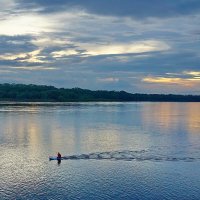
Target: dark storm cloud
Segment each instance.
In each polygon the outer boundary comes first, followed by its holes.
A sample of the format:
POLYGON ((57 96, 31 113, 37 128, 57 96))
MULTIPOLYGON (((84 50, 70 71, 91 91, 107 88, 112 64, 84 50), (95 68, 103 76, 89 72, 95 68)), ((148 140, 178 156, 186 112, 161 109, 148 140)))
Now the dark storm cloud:
MULTIPOLYGON (((35 0, 30 2, 34 3, 43 7, 43 12, 57 12, 63 10, 76 8, 83 9, 87 10, 89 12, 102 15, 126 16, 137 17, 135 18, 156 17, 160 17, 175 16, 194 13, 200 10, 200 0, 139 0, 141 1, 135 0, 97 0, 99 1, 91 0, 58 0, 54 1, 44 0, 35 0)), ((26 0, 20 0, 25 4, 22 6, 30 6, 26 0)))

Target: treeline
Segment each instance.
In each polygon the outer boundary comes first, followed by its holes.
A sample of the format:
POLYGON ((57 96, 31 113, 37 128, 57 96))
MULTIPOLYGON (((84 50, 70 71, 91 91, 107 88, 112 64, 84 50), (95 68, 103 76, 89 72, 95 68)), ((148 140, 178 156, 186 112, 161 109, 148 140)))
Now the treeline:
POLYGON ((124 91, 105 91, 103 90, 93 91, 85 89, 75 88, 70 89, 60 88, 56 88, 52 86, 39 85, 9 84, 0 84, 0 101, 10 101, 37 102, 35 101, 42 102, 77 102, 100 101, 117 101, 115 102, 124 101, 154 101, 165 102, 163 101, 170 102, 200 102, 200 95, 174 95, 170 94, 166 95, 160 94, 137 94, 139 93, 134 94, 128 93, 124 91))

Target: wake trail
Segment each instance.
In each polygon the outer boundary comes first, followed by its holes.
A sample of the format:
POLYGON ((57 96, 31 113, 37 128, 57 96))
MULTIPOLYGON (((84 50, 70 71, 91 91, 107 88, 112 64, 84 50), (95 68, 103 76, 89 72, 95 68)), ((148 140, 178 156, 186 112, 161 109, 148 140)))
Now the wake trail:
POLYGON ((133 151, 126 150, 122 151, 98 152, 86 154, 72 155, 62 157, 63 160, 119 160, 130 161, 134 160, 139 161, 180 161, 190 162, 200 160, 200 158, 198 157, 173 156, 161 155, 157 155, 149 154, 147 150, 133 151))

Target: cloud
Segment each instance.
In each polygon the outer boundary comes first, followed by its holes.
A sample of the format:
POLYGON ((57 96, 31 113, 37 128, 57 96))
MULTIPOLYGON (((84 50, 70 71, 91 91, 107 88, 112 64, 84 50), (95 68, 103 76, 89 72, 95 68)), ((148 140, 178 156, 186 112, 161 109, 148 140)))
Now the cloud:
POLYGON ((68 47, 67 45, 58 51, 52 51, 51 53, 52 57, 56 58, 60 58, 68 56, 78 55, 81 57, 95 56, 108 55, 114 55, 133 54, 137 54, 137 58, 143 56, 138 54, 143 53, 159 51, 166 51, 170 49, 169 45, 161 41, 155 41, 151 40, 149 41, 141 41, 125 43, 120 43, 102 44, 82 43, 77 43, 78 47, 74 46, 68 47), (66 49, 64 48, 69 47, 66 49))
POLYGON ((0 21, 0 28, 1 26, 0 33, 2 35, 8 35, 12 36, 17 35, 36 34, 38 34, 42 32, 47 32, 51 30, 51 25, 49 21, 44 17, 40 15, 26 13, 26 14, 19 15, 15 16, 8 17, 7 19, 3 20, 0 21))
POLYGON ((5 35, 0 35, 0 54, 18 54, 33 51, 37 49, 37 47, 33 44, 31 42, 32 36, 26 35, 9 36, 5 35))
MULTIPOLYGON (((175 0, 177 1, 171 0, 164 1, 156 0, 144 0, 140 1, 136 0, 103 0, 99 1, 89 0, 59 0, 55 1, 41 0, 35 0, 30 2, 31 4, 36 3, 34 4, 43 7, 42 11, 47 13, 52 12, 58 12, 64 10, 76 9, 80 9, 85 10, 90 13, 102 15, 119 16, 128 16, 136 18, 157 17, 164 17, 184 15, 193 13, 197 13, 200 9, 200 2, 197 0, 175 0)), ((17 1, 23 3, 23 5, 28 7, 29 5, 26 0, 17 1)))
POLYGON ((52 67, 37 66, 29 66, 25 67, 27 66, 24 66, 20 67, 10 67, 10 69, 23 70, 38 71, 42 71, 45 70, 43 71, 54 70, 58 70, 58 68, 52 67))
POLYGON ((7 9, 15 5, 15 1, 13 0, 0 0, 1 7, 2 11, 3 9, 7 9))
POLYGON ((200 77, 200 71, 184 71, 183 74, 190 75, 196 77, 200 77))
POLYGON ((124 43, 111 44, 103 45, 97 45, 85 44, 80 46, 86 50, 86 54, 94 56, 101 55, 107 55, 116 54, 114 55, 121 54, 142 53, 146 52, 157 51, 165 51, 170 49, 170 47, 166 44, 164 42, 158 41, 153 41, 149 40, 151 41, 147 41, 129 42, 128 44, 124 43))
POLYGON ((112 77, 108 77, 106 78, 98 78, 97 81, 102 82, 109 82, 107 83, 114 82, 118 82, 119 80, 119 78, 112 77))
POLYGON ((45 58, 45 56, 43 56, 39 55, 41 50, 36 50, 31 52, 25 53, 17 53, 13 54, 15 53, 10 54, 12 53, 7 53, 0 55, 0 60, 13 61, 19 62, 36 63, 48 63, 47 61, 41 60, 45 58))
POLYGON ((79 53, 75 50, 71 50, 67 49, 68 50, 54 51, 51 53, 52 57, 56 58, 60 58, 64 56, 78 55, 77 54, 79 53))
POLYGON ((169 85, 179 85, 183 86, 188 87, 200 86, 200 71, 183 71, 182 73, 178 74, 171 73, 167 73, 167 76, 163 77, 156 76, 158 77, 152 76, 148 76, 143 78, 142 81, 145 82, 164 85, 166 84, 169 85), (171 77, 168 76, 170 75, 171 77))
POLYGON ((199 11, 199 1, 195 0, 179 0, 175 1, 145 0, 140 1, 136 0, 103 0, 99 1, 89 0, 59 0, 55 1, 39 0, 28 1, 22 0, 0 0, 1 6, 0 11, 0 62, 1 82, 16 82, 46 84, 54 85, 58 87, 83 87, 91 89, 95 89, 124 90, 132 92, 146 92, 150 93, 159 92, 187 93, 191 91, 198 91, 199 81, 200 46, 199 27, 200 16, 199 11))

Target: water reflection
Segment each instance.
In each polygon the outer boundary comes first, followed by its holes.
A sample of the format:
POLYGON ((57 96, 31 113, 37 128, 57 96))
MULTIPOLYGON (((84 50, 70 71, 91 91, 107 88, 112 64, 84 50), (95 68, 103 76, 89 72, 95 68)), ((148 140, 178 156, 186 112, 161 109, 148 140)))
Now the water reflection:
POLYGON ((200 125, 200 108, 199 103, 151 103, 150 106, 142 106, 142 118, 144 126, 150 129, 150 130, 153 129, 157 128, 163 133, 169 133, 180 132, 180 130, 186 131, 190 134, 197 133, 195 134, 199 133, 200 125))
POLYGON ((61 159, 58 159, 57 162, 57 163, 59 167, 61 163, 61 159))
POLYGON ((187 140, 190 134, 199 134, 200 126, 200 108, 198 103, 145 103, 143 104, 115 104, 111 106, 98 105, 97 107, 87 105, 86 108, 77 109, 76 106, 68 108, 59 106, 59 110, 49 108, 45 109, 36 107, 31 109, 25 108, 19 108, 15 111, 5 108, 11 112, 0 112, 1 122, 1 144, 6 143, 15 144, 16 148, 23 145, 26 149, 27 153, 30 157, 36 157, 41 156, 48 151, 53 154, 58 151, 70 154, 102 150, 117 150, 123 146, 145 145, 152 142, 145 133, 146 131, 161 134, 165 133, 175 135, 170 139, 174 140, 174 136, 180 134, 187 140), (21 110, 26 110, 22 114, 21 110))
POLYGON ((187 129, 189 133, 194 134, 200 134, 200 108, 200 104, 196 103, 189 103, 191 104, 186 104, 185 107, 186 108, 185 115, 188 116, 187 119, 187 129))
MULTIPOLYGON (((84 171, 79 172, 80 177, 76 176, 76 172, 81 168, 83 163, 79 162, 73 163, 69 160, 52 162, 48 162, 49 155, 56 155, 58 151, 65 155, 76 155, 105 156, 115 155, 119 160, 119 156, 116 152, 120 153, 121 158, 133 156, 133 160, 144 160, 157 161, 160 157, 160 161, 177 160, 195 161, 199 158, 200 124, 200 108, 199 103, 127 103, 107 104, 101 103, 88 105, 74 104, 69 107, 65 106, 53 107, 35 107, 30 109, 26 107, 5 108, 1 108, 0 113, 0 171, 1 175, 0 186, 0 191, 14 192, 23 194, 27 191, 45 192, 52 185, 51 189, 53 192, 54 183, 59 180, 66 184, 63 191, 70 185, 70 181, 74 182, 76 186, 81 176, 84 181, 88 178, 89 171, 83 175, 84 171), (63 169, 62 177, 57 177, 63 169), (67 172, 69 168, 74 177, 67 172), (71 179, 65 178, 67 173, 71 179), (101 152, 94 155, 93 152, 101 152), (125 152, 122 150, 129 150, 125 152)), ((99 165, 104 166, 108 171, 110 166, 118 166, 107 162, 100 161, 94 166, 89 161, 85 163, 85 173, 90 165, 91 169, 98 169, 99 165)), ((116 175, 110 170, 110 175, 118 180, 118 174, 116 175)), ((141 171, 139 166, 138 171, 143 175, 145 170, 141 171)), ((151 164, 152 168, 148 166, 150 170, 154 169, 155 165, 151 164)), ((105 177, 107 177, 107 171, 105 171, 105 177)), ((95 172, 92 181, 96 175, 95 172)), ((126 172, 129 166, 124 171, 126 172)))

